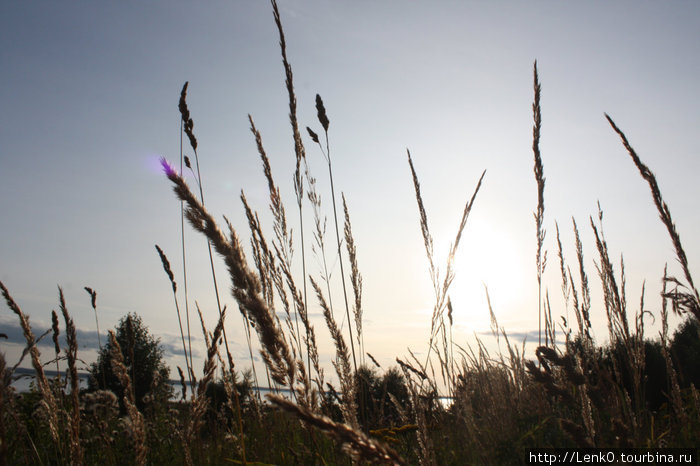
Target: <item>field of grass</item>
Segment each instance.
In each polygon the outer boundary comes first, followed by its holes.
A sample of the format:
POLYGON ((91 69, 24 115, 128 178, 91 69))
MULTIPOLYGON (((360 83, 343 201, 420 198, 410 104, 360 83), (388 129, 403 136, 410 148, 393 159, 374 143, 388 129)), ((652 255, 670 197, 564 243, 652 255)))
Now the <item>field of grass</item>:
POLYGON ((573 221, 577 255, 572 262, 564 258, 557 225, 556 234, 563 295, 577 319, 565 327, 565 340, 555 344, 552 310, 542 291, 542 276, 548 260, 544 251, 545 176, 539 145, 541 118, 539 77, 534 64, 533 153, 538 202, 535 212, 541 339, 534 355, 509 339, 490 308, 493 335, 507 350, 492 355, 480 341, 472 347, 452 339, 452 306, 448 294, 454 276, 453 260, 483 180, 483 174, 466 206, 445 267, 438 269, 417 173, 408 153, 424 243, 436 296, 427 340, 428 356, 396 361, 396 367, 382 367, 365 351, 362 324, 362 279, 345 196, 336 199, 328 135, 330 121, 320 95, 315 100, 320 131, 299 128, 295 90, 281 21, 275 1, 271 1, 279 33, 296 161, 294 180, 296 202, 290 219, 271 169, 261 135, 250 117, 250 128, 262 162, 274 224, 271 232, 264 232, 257 214, 241 194, 250 230, 252 253, 247 257, 239 234, 229 222, 222 226, 205 207, 193 120, 187 106, 187 84, 183 87, 179 103, 183 132, 192 147, 194 160, 183 156, 181 164, 192 172, 198 184, 194 190, 167 160, 162 160, 163 169, 183 207, 183 219, 208 239, 212 277, 216 285, 213 255, 221 256, 248 335, 248 348, 259 345, 266 373, 242 375, 230 353, 224 324, 233 325, 230 310, 219 307, 219 319, 210 333, 201 321, 207 348, 203 374, 195 374, 191 349, 182 325, 186 308, 164 251, 156 247, 171 283, 187 367, 180 370, 182 397, 151 387, 136 386, 133 339, 120 342, 110 331, 110 370, 121 388, 116 395, 97 376, 88 390, 79 390, 76 330, 61 293, 59 303, 69 347, 58 347, 59 319, 54 312, 55 359, 42 359, 29 321, 4 284, 0 285, 7 306, 19 319, 27 342, 26 351, 36 374, 30 393, 17 394, 11 385, 15 369, 0 353, 0 464, 347 464, 363 462, 393 464, 523 464, 527 449, 553 447, 697 447, 700 436, 700 325, 700 300, 679 235, 652 171, 643 163, 613 119, 605 115, 646 184, 673 245, 683 276, 664 275, 660 318, 663 332, 650 338, 644 329, 644 295, 638 309, 627 303, 624 265, 612 262, 603 230, 602 211, 589 221, 596 240, 596 278, 585 269, 578 225, 573 221), (328 234, 314 178, 309 175, 304 139, 318 145, 327 162, 333 212, 328 234), (320 365, 316 334, 328 330, 334 344, 334 387, 320 365), (601 345, 591 337, 591 313, 604 313, 608 321, 608 343, 601 345), (327 263, 339 258, 343 295, 332 297, 327 263), (327 328, 314 328, 307 313, 307 302, 319 302, 327 328), (285 388, 289 396, 269 395, 262 400, 251 387, 253 377, 259 385, 285 388), (66 378, 48 378, 43 369, 60 359, 68 365, 66 378), (604 298, 601 307, 592 307, 590 285, 598 280, 604 298), (305 271, 312 254, 326 273, 314 278, 305 271), (348 323, 343 332, 334 318, 332 302, 342 307, 348 323), (686 316, 683 325, 673 333, 668 328, 669 312, 686 316), (301 228, 293 243, 290 224, 298 214, 301 228), (312 215, 314 230, 303 231, 305 216, 312 215), (301 261, 302 277, 295 277, 293 262, 301 261))

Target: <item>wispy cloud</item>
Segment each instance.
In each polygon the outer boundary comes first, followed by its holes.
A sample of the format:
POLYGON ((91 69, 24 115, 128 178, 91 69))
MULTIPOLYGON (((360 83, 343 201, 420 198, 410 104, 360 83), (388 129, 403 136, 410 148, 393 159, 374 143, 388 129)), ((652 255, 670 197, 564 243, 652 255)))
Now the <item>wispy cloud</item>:
MULTIPOLYGON (((12 343, 22 345, 26 343, 22 329, 18 322, 3 318, 0 322, 0 333, 7 335, 6 343, 12 343)), ((97 333, 93 330, 86 330, 77 328, 76 333, 80 348, 91 349, 96 349, 99 347, 97 337, 97 333)), ((38 338, 52 327, 49 324, 33 322, 32 325, 32 330, 36 338, 38 338)), ((53 341, 48 335, 38 342, 38 346, 54 347, 53 341)), ((59 333, 59 343, 62 347, 67 345, 65 338, 65 332, 59 333)))
MULTIPOLYGON (((13 320, 5 319, 0 319, 0 333, 7 335, 7 339, 0 340, 0 345, 4 342, 24 346, 26 343, 22 329, 19 324, 13 320)), ((173 355, 180 356, 184 354, 180 335, 162 334, 155 337, 160 339, 160 344, 166 355, 173 355)), ((84 329, 76 328, 77 341, 81 350, 90 350, 99 351, 99 345, 97 334, 95 330, 84 329)), ((44 333, 52 327, 43 323, 34 323, 31 328, 38 339, 44 333)), ((201 338, 192 337, 193 348, 192 349, 193 357, 199 357, 203 354, 197 349, 202 343, 201 338)), ((40 347, 49 347, 53 348, 54 344, 50 333, 36 344, 40 347)), ((65 333, 62 328, 59 337, 59 343, 62 348, 67 346, 65 338, 65 333)), ((100 341, 107 342, 107 334, 100 334, 100 341)))
MULTIPOLYGON (((535 329, 536 330, 516 331, 507 331, 507 336, 511 341, 517 341, 522 342, 525 338, 527 343, 533 343, 538 341, 539 331, 535 329)), ((477 332, 477 335, 482 336, 486 336, 490 337, 494 335, 490 330, 486 331, 477 332)))
MULTIPOLYGON (((181 335, 163 334, 157 336, 160 340, 160 344, 166 354, 180 356, 184 356, 181 335)), ((191 337, 192 343, 192 357, 197 358, 203 355, 198 348, 203 345, 202 339, 197 337, 191 337)))
MULTIPOLYGON (((323 319, 323 314, 320 312, 309 312, 308 315, 309 319, 323 319)), ((276 312, 278 319, 282 320, 286 319, 287 315, 285 312, 276 312)), ((294 320, 297 318, 297 313, 293 311, 290 314, 291 319, 294 320)))

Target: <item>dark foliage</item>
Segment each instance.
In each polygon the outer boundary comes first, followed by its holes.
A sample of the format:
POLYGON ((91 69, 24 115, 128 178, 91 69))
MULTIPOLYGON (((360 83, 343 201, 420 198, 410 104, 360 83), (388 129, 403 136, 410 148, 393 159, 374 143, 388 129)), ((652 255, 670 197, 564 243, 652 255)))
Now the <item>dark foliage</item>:
MULTIPOLYGON (((667 364, 663 354, 662 345, 658 338, 653 340, 648 339, 644 340, 644 362, 638 395, 635 395, 631 364, 625 345, 621 342, 600 347, 584 345, 581 337, 577 336, 568 343, 568 353, 580 355, 584 363, 588 383, 599 388, 614 381, 617 373, 620 378, 619 385, 633 398, 639 396, 643 407, 653 412, 661 411, 669 402, 671 390, 667 364)), ((680 389, 687 389, 693 384, 696 388, 700 387, 700 343, 700 326, 694 318, 690 317, 677 329, 669 343, 669 348, 673 367, 679 378, 680 389)), ((594 389, 590 394, 594 398, 597 393, 594 389)))
MULTIPOLYGON (((672 339, 669 343, 672 363, 679 378, 679 384, 681 389, 689 388, 692 383, 696 388, 700 387, 700 332, 700 327, 695 319, 691 316, 675 331, 672 339)), ((645 406, 652 411, 658 411, 664 404, 669 402, 670 387, 667 369, 660 341, 644 340, 645 357, 641 390, 645 406)), ((619 369, 622 380, 622 385, 632 397, 633 383, 627 356, 623 344, 619 343, 614 346, 608 346, 603 349, 602 364, 612 372, 613 357, 619 369)))
MULTIPOLYGON (((172 395, 172 388, 169 383, 169 370, 164 361, 164 352, 160 344, 160 340, 151 335, 139 316, 134 313, 130 313, 121 319, 115 330, 116 338, 122 350, 122 355, 134 388, 136 404, 139 410, 143 411, 148 401, 166 400, 172 395)), ((97 362, 91 364, 88 391, 100 389, 112 390, 117 396, 123 410, 122 402, 124 389, 114 373, 112 365, 112 346, 109 340, 99 353, 97 362)))
POLYGON ((358 403, 358 418, 363 424, 366 429, 374 429, 383 427, 398 426, 402 424, 399 413, 390 395, 394 397, 400 406, 408 407, 408 390, 403 376, 400 370, 395 367, 390 368, 380 376, 371 368, 361 365, 355 376, 358 389, 358 400, 362 400, 362 403, 358 403))
MULTIPOLYGON (((208 406, 206 416, 206 425, 210 433, 215 433, 219 427, 224 426, 230 428, 234 420, 238 419, 238 414, 230 409, 228 397, 223 379, 208 383, 205 394, 208 399, 208 406)), ((239 409, 244 413, 250 412, 253 408, 254 397, 251 371, 247 370, 243 375, 241 381, 236 374, 233 381, 238 397, 238 408, 236 408, 236 400, 231 400, 231 405, 234 409, 239 409)), ((227 373, 228 378, 232 376, 227 373)))
POLYGON ((679 383, 682 388, 688 388, 691 383, 697 388, 700 388, 700 325, 696 319, 692 317, 688 317, 684 322, 674 333, 673 340, 671 343, 671 353, 674 360, 674 365, 680 378, 679 383))

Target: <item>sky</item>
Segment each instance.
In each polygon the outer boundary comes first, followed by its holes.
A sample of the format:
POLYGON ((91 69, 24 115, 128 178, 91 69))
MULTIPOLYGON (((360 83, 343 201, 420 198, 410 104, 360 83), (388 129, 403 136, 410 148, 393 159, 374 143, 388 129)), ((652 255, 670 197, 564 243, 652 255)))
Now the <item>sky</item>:
MULTIPOLYGON (((655 210, 649 190, 603 115, 608 112, 655 175, 681 236, 692 273, 700 272, 699 164, 700 138, 700 3, 688 1, 534 2, 279 0, 296 92, 300 125, 320 131, 313 99, 321 94, 330 118, 329 136, 336 193, 347 197, 363 283, 365 348, 386 368, 412 352, 426 354, 434 298, 406 151, 410 150, 420 183, 438 266, 442 272, 464 208, 483 170, 487 170, 455 258, 456 275, 449 294, 454 307, 453 339, 465 347, 479 337, 492 346, 485 286, 500 324, 517 343, 527 336, 527 356, 532 357, 539 325, 533 212, 537 202, 532 149, 533 64, 536 59, 542 86, 542 156, 546 180, 544 226, 549 261, 543 278, 555 318, 574 316, 562 297, 554 224, 558 222, 567 264, 576 266, 572 216, 579 226, 593 298, 592 319, 596 341, 605 342, 607 330, 595 263, 598 259, 590 223, 601 203, 606 237, 618 273, 623 252, 629 307, 636 312, 644 282, 648 336, 658 335, 661 279, 666 262, 672 275, 681 276, 670 239, 655 210)), ((129 312, 136 312, 163 344, 171 368, 183 364, 179 330, 171 288, 153 245, 159 244, 168 256, 182 291, 180 206, 157 162, 161 155, 177 165, 180 155, 179 92, 189 80, 188 105, 194 120, 206 205, 218 220, 227 215, 247 246, 250 235, 239 197, 242 189, 271 236, 267 186, 247 118, 250 113, 260 131, 295 234, 295 272, 301 277, 299 227, 292 181, 295 159, 277 31, 268 1, 239 0, 203 2, 167 1, 134 2, 43 1, 1 2, 0 12, 0 278, 40 335, 50 326, 50 311, 58 308, 58 285, 64 290, 68 308, 79 329, 80 357, 89 364, 96 356, 95 318, 85 286, 96 289, 99 324, 103 334, 129 312)), ((186 229, 189 304, 199 303, 210 330, 218 318, 205 239, 186 229)), ((241 321, 222 262, 216 259, 217 281, 228 308, 227 333, 239 369, 250 365, 241 321)), ((331 198, 324 156, 303 132, 311 174, 316 177, 333 244, 331 198)), ((0 347, 11 365, 18 360, 23 346, 14 313, 0 305, 0 347)), ((310 294, 309 307, 328 374, 333 350, 317 301, 310 294)), ((343 323, 338 260, 332 261, 333 295, 337 320, 343 323)), ((199 322, 192 317, 192 336, 200 369, 205 353, 199 322)), ((320 277, 319 261, 308 252, 309 274, 320 277)), ((41 346, 45 360, 51 359, 51 346, 41 346)))

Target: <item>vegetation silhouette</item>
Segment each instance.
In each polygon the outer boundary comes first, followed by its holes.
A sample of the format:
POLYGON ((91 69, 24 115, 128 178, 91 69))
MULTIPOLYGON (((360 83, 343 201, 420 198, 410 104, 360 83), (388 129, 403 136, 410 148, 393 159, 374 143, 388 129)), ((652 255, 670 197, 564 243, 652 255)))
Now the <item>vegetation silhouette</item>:
MULTIPOLYGON (((160 344, 160 340, 151 335, 141 318, 135 313, 130 313, 121 319, 115 329, 116 340, 119 344, 133 387, 136 407, 142 412, 146 406, 146 401, 159 400, 168 400, 172 395, 173 390, 169 382, 170 369, 164 362, 164 350, 160 344)), ((88 391, 107 390, 114 392, 120 402, 120 406, 123 412, 124 387, 114 372, 112 362, 113 358, 112 343, 109 339, 99 353, 97 361, 90 366, 91 377, 89 378, 88 391)))

